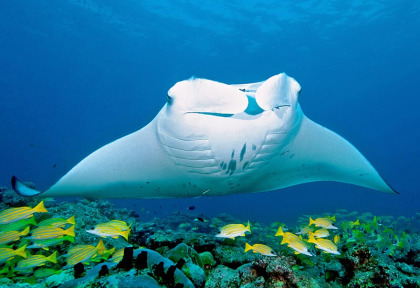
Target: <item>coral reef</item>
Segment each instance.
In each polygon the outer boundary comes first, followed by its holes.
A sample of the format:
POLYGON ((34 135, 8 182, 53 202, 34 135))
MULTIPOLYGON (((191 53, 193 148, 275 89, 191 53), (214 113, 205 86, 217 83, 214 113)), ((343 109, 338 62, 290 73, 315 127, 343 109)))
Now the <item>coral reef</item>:
MULTIPOLYGON (((41 249, 32 249, 31 254, 49 255, 57 250, 57 263, 47 263, 24 273, 14 268, 20 257, 0 265, 0 287, 7 287, 95 287, 200 287, 204 288, 229 287, 261 288, 278 287, 420 287, 420 246, 419 219, 417 215, 411 218, 386 216, 376 217, 367 213, 361 213, 338 210, 331 214, 319 215, 304 215, 298 219, 296 227, 288 229, 286 225, 277 222, 267 226, 251 221, 252 233, 233 239, 215 237, 220 227, 232 223, 244 223, 249 219, 235 219, 226 214, 200 221, 194 221, 197 216, 192 213, 178 213, 165 218, 156 218, 147 222, 139 221, 139 215, 127 209, 117 209, 109 202, 104 200, 90 201, 85 199, 72 203, 44 199, 48 213, 38 213, 35 217, 36 222, 55 217, 69 218, 74 214, 76 221, 74 243, 64 242, 50 248, 48 252, 41 249), (287 245, 281 245, 282 238, 273 236, 280 225, 284 231, 299 233, 307 229, 309 217, 327 219, 333 214, 337 220, 334 224, 338 229, 331 230, 329 238, 336 243, 339 255, 326 253, 309 243, 309 250, 314 256, 298 254, 287 245), (114 219, 129 222, 131 231, 127 242, 123 237, 103 239, 105 246, 104 254, 95 256, 89 261, 66 268, 66 255, 71 247, 78 245, 97 245, 99 237, 85 232, 99 223, 105 223, 114 219), (245 242, 266 244, 272 247, 277 256, 269 257, 258 253, 244 252, 245 242), (122 253, 120 258, 111 254, 118 250, 122 253)), ((11 207, 36 206, 41 199, 20 198, 8 189, 1 189, 0 211, 11 207)), ((13 244, 11 249, 16 249, 29 241, 25 237, 13 244)), ((306 241, 307 236, 301 234, 302 241, 306 241)))

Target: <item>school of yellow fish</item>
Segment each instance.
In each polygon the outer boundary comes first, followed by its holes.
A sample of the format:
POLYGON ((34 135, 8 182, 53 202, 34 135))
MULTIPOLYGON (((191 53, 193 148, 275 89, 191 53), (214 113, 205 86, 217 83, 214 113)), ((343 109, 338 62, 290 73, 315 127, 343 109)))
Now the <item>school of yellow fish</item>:
MULTIPOLYGON (((62 257, 66 259, 67 266, 62 267, 65 269, 73 266, 78 263, 85 263, 91 261, 99 261, 103 259, 107 259, 112 255, 111 261, 118 262, 123 258, 124 249, 120 249, 115 252, 115 247, 111 249, 107 250, 101 238, 96 246, 86 245, 76 245, 70 248, 67 254, 58 256, 56 251, 50 253, 50 248, 61 244, 65 241, 74 242, 76 221, 74 216, 67 219, 61 218, 50 218, 37 223, 34 215, 37 213, 48 213, 42 200, 38 205, 33 208, 29 207, 19 207, 6 209, 0 212, 0 273, 11 275, 16 271, 23 273, 34 272, 35 277, 46 277, 59 273, 61 270, 49 268, 39 268, 49 262, 55 264, 57 263, 57 257, 62 257), (42 252, 43 249, 48 252, 42 252)), ((85 231, 103 238, 110 237, 115 239, 121 236, 128 241, 128 238, 131 231, 130 226, 126 222, 118 220, 112 220, 106 223, 99 223, 91 230, 85 231)))
MULTIPOLYGON (((42 201, 33 208, 27 207, 9 208, 0 212, 0 273, 10 273, 17 271, 21 273, 32 272, 39 277, 44 277, 56 274, 60 270, 49 268, 38 268, 49 263, 57 264, 57 257, 62 257, 66 259, 66 265, 63 269, 69 268, 79 263, 93 262, 109 259, 114 262, 120 262, 124 253, 124 249, 115 250, 115 247, 107 250, 101 238, 97 245, 76 245, 71 247, 66 255, 57 255, 57 251, 50 252, 50 248, 67 241, 74 243, 76 221, 74 216, 67 219, 63 218, 50 218, 37 223, 34 214, 39 213, 48 213, 42 201)), ((285 244, 296 254, 301 254, 309 256, 315 256, 311 251, 312 245, 325 253, 339 255, 337 244, 341 237, 331 232, 339 228, 333 225, 336 220, 335 216, 313 219, 309 217, 309 224, 303 227, 295 234, 284 230, 281 224, 274 236, 282 237, 281 245, 285 244), (333 241, 327 238, 333 235, 333 241)), ((115 239, 122 236, 127 242, 132 226, 121 220, 112 220, 105 223, 99 223, 86 232, 96 235, 102 238, 110 237, 115 239)), ((246 233, 251 233, 251 226, 249 220, 247 224, 229 224, 222 227, 216 237, 233 239, 246 236, 246 233)), ((277 256, 276 252, 268 246, 260 243, 252 245, 246 242, 244 252, 251 251, 267 256, 277 256)), ((349 222, 353 227, 359 225, 359 221, 349 222)))
MULTIPOLYGON (((318 218, 314 220, 310 217, 308 226, 303 227, 300 231, 295 234, 290 232, 284 232, 282 226, 280 226, 274 236, 281 236, 282 238, 281 245, 285 244, 294 251, 295 254, 303 254, 309 256, 315 256, 311 251, 311 243, 315 244, 315 248, 319 249, 325 253, 339 255, 337 244, 340 238, 337 233, 333 238, 333 241, 326 238, 331 235, 329 230, 339 229, 332 223, 336 221, 335 216, 332 217, 328 217, 318 218), (303 236, 308 237, 306 240, 303 236)), ((247 226, 240 224, 229 224, 222 227, 216 237, 234 239, 240 236, 246 236, 245 233, 247 232, 251 233, 251 229, 249 220, 247 226)), ((266 245, 262 244, 257 244, 251 245, 246 242, 244 252, 251 251, 267 256, 277 256, 273 249, 266 245)), ((359 222, 354 222, 356 226, 359 222)))

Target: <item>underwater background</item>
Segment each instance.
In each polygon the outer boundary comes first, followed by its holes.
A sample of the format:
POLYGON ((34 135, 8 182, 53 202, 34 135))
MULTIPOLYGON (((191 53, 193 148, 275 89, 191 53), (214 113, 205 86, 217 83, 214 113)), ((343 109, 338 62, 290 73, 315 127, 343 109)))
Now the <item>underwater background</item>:
POLYGON ((0 2, 0 160, 0 185, 9 187, 12 174, 25 181, 31 181, 41 190, 47 189, 83 158, 103 145, 139 129, 149 123, 165 103, 168 89, 176 82, 195 76, 232 84, 261 81, 283 71, 296 79, 302 87, 300 102, 304 112, 309 118, 342 135, 358 148, 400 195, 390 195, 356 186, 338 183, 312 183, 264 193, 193 199, 112 200, 117 207, 148 210, 152 216, 168 215, 194 205, 196 211, 210 216, 225 212, 241 219, 268 223, 272 221, 295 221, 301 214, 330 212, 338 208, 398 216, 413 216, 419 211, 420 107, 420 2, 415 0, 387 1, 161 1, 100 1, 82 0, 48 1, 17 0, 0 2))
POLYGON ((59 0, 0 0, 0 287, 139 287, 265 288, 280 287, 390 287, 420 288, 420 172, 420 0, 329 1, 325 0, 288 1, 265 1, 59 0), (148 124, 166 102, 168 89, 177 82, 194 76, 231 84, 258 82, 284 71, 303 87, 299 101, 306 116, 342 136, 358 148, 399 195, 392 195, 348 184, 329 182, 310 183, 262 193, 179 199, 127 199, 22 198, 13 192, 10 183, 12 175, 33 183, 39 191, 47 189, 85 157, 97 149, 148 124))

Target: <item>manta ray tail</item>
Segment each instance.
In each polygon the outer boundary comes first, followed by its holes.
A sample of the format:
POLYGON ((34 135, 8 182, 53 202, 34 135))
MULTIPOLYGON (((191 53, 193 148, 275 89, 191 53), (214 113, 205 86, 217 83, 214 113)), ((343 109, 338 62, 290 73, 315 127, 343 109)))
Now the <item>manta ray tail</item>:
POLYGON ((26 185, 17 178, 18 177, 12 176, 11 183, 12 187, 17 194, 21 196, 27 197, 36 196, 44 192, 40 191, 39 191, 30 187, 26 185))

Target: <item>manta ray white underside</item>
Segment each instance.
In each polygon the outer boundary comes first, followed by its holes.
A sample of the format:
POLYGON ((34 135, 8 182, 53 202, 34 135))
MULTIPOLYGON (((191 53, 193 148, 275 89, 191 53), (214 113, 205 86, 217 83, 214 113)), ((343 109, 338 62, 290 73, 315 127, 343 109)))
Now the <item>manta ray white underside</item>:
POLYGON ((237 85, 229 85, 205 79, 190 79, 176 83, 168 92, 168 101, 154 119, 145 127, 98 149, 79 163, 50 188, 43 192, 30 188, 13 176, 11 184, 19 195, 33 196, 41 193, 45 196, 81 196, 97 198, 144 198, 208 196, 268 191, 314 181, 335 181, 349 183, 391 193, 395 192, 356 148, 337 134, 311 121, 304 115, 298 102, 301 87, 296 80, 283 73, 274 76, 263 82, 237 85))

